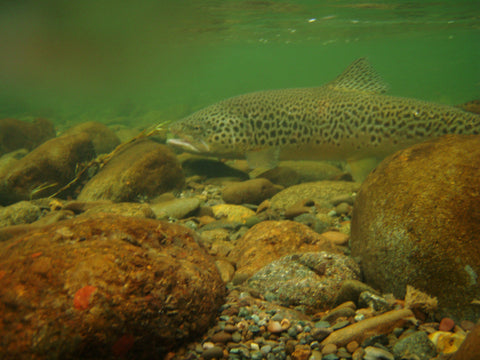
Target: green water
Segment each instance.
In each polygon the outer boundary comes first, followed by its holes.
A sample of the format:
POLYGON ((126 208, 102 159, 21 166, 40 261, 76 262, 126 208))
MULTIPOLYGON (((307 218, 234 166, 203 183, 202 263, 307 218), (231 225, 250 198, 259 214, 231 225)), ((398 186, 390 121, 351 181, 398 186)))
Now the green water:
POLYGON ((40 116, 49 118, 61 127, 88 120, 98 120, 106 123, 145 126, 161 121, 178 119, 197 109, 227 97, 251 91, 276 88, 318 86, 332 79, 356 58, 367 56, 390 85, 392 95, 412 97, 450 104, 460 103, 480 98, 480 2, 475 0, 427 1, 312 1, 235 0, 185 1, 73 1, 45 0, 39 1, 3 1, 0 6, 0 117, 30 118, 40 116))

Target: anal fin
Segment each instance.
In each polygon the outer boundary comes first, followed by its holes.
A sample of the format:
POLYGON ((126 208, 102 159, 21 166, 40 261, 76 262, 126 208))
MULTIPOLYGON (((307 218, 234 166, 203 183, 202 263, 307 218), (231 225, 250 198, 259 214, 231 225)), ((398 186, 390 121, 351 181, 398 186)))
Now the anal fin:
POLYGON ((259 168, 263 168, 270 169, 274 168, 278 165, 279 157, 279 152, 280 152, 278 148, 267 148, 265 149, 248 151, 246 154, 246 158, 249 166, 252 169, 259 168))

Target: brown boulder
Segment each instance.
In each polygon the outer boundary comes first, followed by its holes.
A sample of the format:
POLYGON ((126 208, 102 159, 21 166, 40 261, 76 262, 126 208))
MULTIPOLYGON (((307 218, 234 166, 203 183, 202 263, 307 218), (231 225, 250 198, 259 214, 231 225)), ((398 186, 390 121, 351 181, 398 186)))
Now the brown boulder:
POLYGON ((174 154, 167 146, 159 144, 148 139, 144 139, 129 144, 116 153, 106 165, 87 183, 79 194, 78 199, 83 201, 110 200, 118 202, 125 201, 139 201, 154 197, 165 192, 181 188, 184 183, 184 176, 181 168, 174 154))
POLYGON ((19 149, 24 148, 28 150, 31 150, 51 138, 55 137, 55 130, 53 124, 48 120, 39 118, 33 121, 32 123, 10 118, 3 119, 0 119, 0 155, 19 149))
POLYGON ((392 293, 398 298, 403 298, 407 284, 438 298, 441 314, 459 319, 477 319, 480 314, 480 308, 471 305, 472 300, 480 298, 479 274, 480 268, 480 136, 457 136, 451 135, 423 143, 398 152, 386 159, 368 176, 356 198, 351 228, 351 244, 352 256, 359 257, 366 282, 385 293, 392 293))
POLYGON ((31 359, 124 358, 147 359, 162 358, 169 349, 204 331, 215 316, 224 296, 224 285, 212 259, 198 243, 196 235, 188 228, 155 220, 107 214, 97 214, 92 217, 81 216, 39 229, 0 244, 0 358, 31 359))
POLYGON ((297 253, 327 251, 337 253, 340 251, 329 240, 312 230, 307 226, 299 223, 286 220, 288 221, 266 221, 259 223, 251 228, 247 232, 242 238, 238 239, 235 247, 230 254, 231 258, 236 264, 237 270, 236 275, 242 277, 251 276, 261 268, 275 260, 287 255, 297 253))
POLYGON ((64 135, 68 135, 72 134, 85 133, 88 135, 91 140, 97 155, 105 153, 109 153, 115 149, 120 143, 120 141, 116 134, 108 127, 104 124, 97 122, 91 121, 89 122, 81 123, 69 129, 62 134, 64 135))
POLYGON ((63 136, 49 140, 38 147, 8 168, 4 169, 0 175, 0 204, 8 204, 22 200, 29 200, 34 198, 45 197, 55 193, 59 189, 75 178, 77 166, 83 162, 91 160, 95 157, 95 153, 92 143, 86 134, 78 134, 63 136))
POLYGON ((450 360, 465 360, 480 359, 480 322, 469 332, 466 338, 460 347, 453 355, 450 360))
POLYGON ((222 193, 222 197, 225 202, 232 204, 259 204, 263 201, 271 197, 284 188, 282 186, 276 185, 264 178, 259 178, 250 180, 228 184, 224 189, 222 193))

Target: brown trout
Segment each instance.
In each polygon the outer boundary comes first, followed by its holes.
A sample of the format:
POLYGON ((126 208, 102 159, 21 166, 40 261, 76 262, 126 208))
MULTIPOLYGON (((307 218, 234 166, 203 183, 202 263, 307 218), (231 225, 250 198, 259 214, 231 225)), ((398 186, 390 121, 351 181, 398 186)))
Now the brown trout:
POLYGON ((355 179, 362 180, 375 164, 386 156, 398 150, 420 142, 447 134, 480 134, 480 115, 455 107, 413 99, 384 95, 388 87, 366 59, 362 58, 352 63, 343 73, 331 82, 319 87, 272 90, 250 93, 230 98, 207 107, 171 125, 170 131, 176 137, 168 140, 169 144, 180 147, 187 151, 224 158, 247 158, 250 167, 274 167, 279 160, 347 160, 350 165, 355 179))

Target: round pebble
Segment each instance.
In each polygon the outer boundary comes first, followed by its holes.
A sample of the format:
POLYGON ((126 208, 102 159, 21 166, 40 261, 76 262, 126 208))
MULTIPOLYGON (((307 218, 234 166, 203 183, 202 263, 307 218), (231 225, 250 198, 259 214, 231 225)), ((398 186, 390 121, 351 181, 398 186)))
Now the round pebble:
POLYGON ((202 355, 204 359, 212 359, 216 358, 218 359, 223 358, 223 352, 222 348, 215 346, 214 347, 204 350, 202 355))
POLYGON ((322 354, 326 355, 336 353, 337 351, 337 346, 335 344, 331 343, 324 346, 322 350, 322 354))
POLYGON ((213 334, 210 340, 215 343, 226 343, 232 340, 232 335, 229 333, 223 331, 213 334))
POLYGON ((266 355, 267 354, 272 350, 272 346, 270 345, 265 345, 263 346, 262 346, 260 350, 262 353, 266 355))
POLYGON ((339 360, 339 358, 336 354, 332 353, 327 355, 326 355, 321 359, 324 360, 339 360))
POLYGON ((347 326, 351 324, 350 323, 348 320, 343 320, 345 321, 340 321, 334 324, 332 327, 333 330, 337 330, 347 326))
POLYGON ((330 327, 330 323, 326 321, 319 321, 315 322, 315 327, 318 328, 328 328, 330 327))
POLYGON ((267 330, 272 333, 274 334, 281 333, 283 330, 281 323, 278 321, 270 321, 267 326, 267 330))
POLYGON ((449 318, 446 317, 441 320, 439 326, 439 331, 450 331, 455 327, 455 323, 453 319, 449 318))
POLYGON ((346 346, 346 348, 348 352, 353 354, 355 351, 359 346, 358 342, 356 341, 350 341, 346 346))

